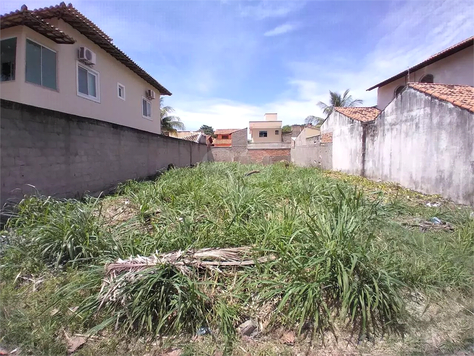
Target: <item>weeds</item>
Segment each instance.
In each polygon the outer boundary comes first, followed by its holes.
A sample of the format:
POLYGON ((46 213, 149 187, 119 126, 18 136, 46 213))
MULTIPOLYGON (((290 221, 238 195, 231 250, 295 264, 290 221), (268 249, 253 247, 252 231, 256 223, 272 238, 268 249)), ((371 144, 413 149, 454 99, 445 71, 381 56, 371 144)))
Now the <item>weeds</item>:
POLYGON ((120 186, 115 196, 98 199, 60 201, 44 197, 25 198, 17 208, 16 215, 7 222, 0 249, 1 303, 6 306, 0 314, 0 324, 9 326, 0 330, 0 342, 18 343, 34 353, 54 353, 65 348, 59 340, 60 330, 67 329, 110 335, 116 330, 128 337, 136 336, 194 334, 199 327, 209 327, 220 341, 225 339, 227 354, 237 340, 236 327, 245 320, 257 318, 269 333, 279 327, 322 336, 331 331, 337 335, 341 322, 361 337, 398 332, 410 314, 406 311, 407 295, 415 291, 436 299, 451 290, 469 297, 473 283, 474 220, 469 217, 470 210, 441 200, 434 206, 425 204, 425 197, 389 184, 377 184, 363 179, 282 165, 263 166, 213 163, 200 165, 196 168, 170 170, 152 182, 128 182, 120 186), (118 258, 193 249, 252 246, 252 257, 273 254, 276 259, 229 272, 206 273, 198 267, 187 276, 171 265, 158 265, 134 274, 118 276, 117 284, 103 285, 104 264, 118 258), (435 216, 450 223, 454 230, 422 231, 408 228, 400 223, 413 217, 428 221, 435 216), (48 288, 32 291, 27 280, 45 279, 48 288), (19 335, 24 332, 42 335, 43 344, 30 338, 23 343, 19 335), (32 299, 34 303, 23 303, 15 309, 13 298, 32 299), (61 304, 61 311, 52 318, 47 311, 61 304), (69 318, 66 306, 80 306, 69 318), (40 322, 27 326, 25 321, 36 317, 40 322), (244 175, 251 170, 260 170, 258 174, 244 175))

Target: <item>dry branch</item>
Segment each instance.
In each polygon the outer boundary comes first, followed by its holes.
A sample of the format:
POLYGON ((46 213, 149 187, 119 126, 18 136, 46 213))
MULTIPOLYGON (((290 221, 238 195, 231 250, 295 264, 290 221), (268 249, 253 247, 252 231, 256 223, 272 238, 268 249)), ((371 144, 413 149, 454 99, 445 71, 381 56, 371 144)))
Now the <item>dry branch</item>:
POLYGON ((235 248, 218 248, 214 249, 208 248, 197 250, 184 251, 180 250, 168 253, 160 254, 155 254, 149 257, 137 256, 124 260, 120 259, 114 263, 106 265, 106 275, 113 276, 122 272, 135 272, 159 265, 171 265, 175 267, 184 274, 189 274, 191 267, 196 268, 204 268, 215 269, 218 267, 235 267, 252 265, 256 263, 263 263, 274 259, 274 256, 266 256, 255 259, 250 259, 250 247, 239 247, 235 248))
POLYGON ((254 170, 246 173, 245 174, 244 176, 249 176, 253 174, 260 173, 260 171, 258 170, 254 170))

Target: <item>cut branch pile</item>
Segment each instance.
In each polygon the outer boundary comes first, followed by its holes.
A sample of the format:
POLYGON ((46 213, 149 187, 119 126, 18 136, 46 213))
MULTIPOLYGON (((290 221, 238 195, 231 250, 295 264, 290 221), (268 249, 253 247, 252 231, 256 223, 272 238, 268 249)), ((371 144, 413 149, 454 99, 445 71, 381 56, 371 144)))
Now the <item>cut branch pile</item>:
POLYGON ((218 248, 214 249, 208 248, 197 250, 192 250, 184 251, 180 250, 168 253, 160 254, 155 254, 149 257, 137 256, 124 260, 120 259, 113 263, 106 265, 106 275, 113 277, 122 272, 135 272, 159 265, 171 265, 185 275, 189 275, 192 268, 203 268, 219 270, 219 267, 236 267, 254 265, 256 262, 263 263, 276 258, 273 256, 266 256, 256 259, 252 259, 250 255, 251 250, 250 247, 239 247, 235 248, 218 248))

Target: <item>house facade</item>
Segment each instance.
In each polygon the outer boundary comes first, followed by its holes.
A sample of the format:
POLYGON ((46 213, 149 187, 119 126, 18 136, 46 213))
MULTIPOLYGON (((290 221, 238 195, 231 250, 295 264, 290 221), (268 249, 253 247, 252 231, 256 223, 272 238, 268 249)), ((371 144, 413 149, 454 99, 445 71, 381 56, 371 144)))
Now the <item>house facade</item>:
POLYGON ((112 39, 71 5, 62 4, 30 11, 25 5, 20 10, 0 16, 1 31, 1 99, 56 111, 95 119, 157 134, 161 133, 160 116, 160 95, 171 95, 171 93, 141 68, 112 43, 112 39))
POLYGON ((264 120, 260 121, 249 121, 249 127, 251 138, 251 142, 256 144, 263 143, 282 143, 282 122, 277 120, 277 113, 266 113, 264 116, 264 120))
POLYGON ((467 85, 474 86, 474 36, 473 36, 432 56, 426 60, 390 78, 367 89, 369 91, 377 88, 377 107, 382 110, 398 95, 409 82, 433 83, 448 84, 467 85))
POLYGON ((214 132, 215 137, 213 140, 213 146, 218 147, 232 147, 232 134, 237 131, 239 131, 242 129, 216 129, 214 132))

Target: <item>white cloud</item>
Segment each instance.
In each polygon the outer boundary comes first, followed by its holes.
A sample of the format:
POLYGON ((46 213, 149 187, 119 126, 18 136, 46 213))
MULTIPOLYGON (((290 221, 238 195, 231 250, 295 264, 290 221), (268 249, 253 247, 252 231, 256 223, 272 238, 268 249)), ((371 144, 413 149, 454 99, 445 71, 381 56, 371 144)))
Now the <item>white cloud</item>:
POLYGON ((240 6, 240 15, 244 17, 249 17, 261 20, 269 18, 273 18, 286 17, 291 13, 300 9, 305 6, 305 2, 300 0, 285 1, 269 0, 265 0, 260 2, 256 5, 250 5, 240 6))
POLYGON ((294 30, 295 28, 295 26, 291 24, 284 24, 279 26, 278 26, 271 30, 264 33, 264 36, 275 36, 287 33, 294 30))

